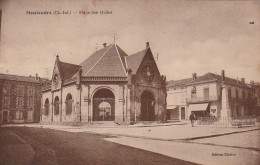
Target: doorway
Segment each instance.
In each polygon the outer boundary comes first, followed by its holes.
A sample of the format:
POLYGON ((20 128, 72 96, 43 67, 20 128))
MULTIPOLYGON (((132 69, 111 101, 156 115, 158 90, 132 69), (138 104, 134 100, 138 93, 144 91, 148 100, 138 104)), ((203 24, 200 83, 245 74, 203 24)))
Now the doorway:
POLYGON ((155 105, 154 107, 155 103, 154 98, 152 93, 148 91, 144 91, 141 96, 141 121, 155 121, 155 105))
POLYGON ((104 88, 102 89, 98 89, 100 90, 96 91, 93 97, 93 121, 114 121, 115 119, 115 97, 112 91, 108 89, 104 88))
POLYGON ((8 123, 8 111, 3 111, 3 122, 4 124, 8 123))

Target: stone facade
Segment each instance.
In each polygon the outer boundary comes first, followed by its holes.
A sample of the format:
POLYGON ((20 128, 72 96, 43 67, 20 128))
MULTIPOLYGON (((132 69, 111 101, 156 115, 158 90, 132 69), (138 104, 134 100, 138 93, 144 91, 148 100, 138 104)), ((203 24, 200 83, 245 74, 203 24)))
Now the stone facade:
POLYGON ((143 121, 158 121, 163 119, 162 115, 166 105, 166 84, 165 77, 160 75, 159 71, 155 62, 149 44, 145 50, 129 56, 116 44, 106 46, 102 49, 97 51, 79 65, 75 65, 61 62, 57 56, 53 72, 52 84, 43 88, 42 101, 41 122, 51 124, 64 124, 68 125, 77 124, 83 124, 95 122, 105 122, 110 121, 122 124, 128 124, 143 121), (70 112, 67 107, 71 108, 70 112))
MULTIPOLYGON (((197 77, 197 75, 193 74, 192 78, 182 80, 174 81, 169 81, 167 84, 168 95, 177 96, 176 93, 180 92, 180 86, 186 93, 186 98, 187 114, 185 115, 185 119, 190 119, 188 118, 192 111, 198 116, 203 116, 226 117, 233 117, 252 116, 253 114, 252 105, 253 107, 253 90, 251 86, 245 83, 245 79, 237 80, 226 77, 223 70, 220 76, 212 73, 208 73, 204 75, 197 77), (175 95, 171 94, 175 93, 175 95)), ((175 97, 171 97, 172 100, 179 100, 175 97)), ((183 106, 179 102, 179 106, 183 106)))
POLYGON ((19 76, 6 74, 0 74, 0 123, 18 123, 35 122, 39 122, 40 118, 41 95, 41 89, 42 79, 39 78, 19 76))

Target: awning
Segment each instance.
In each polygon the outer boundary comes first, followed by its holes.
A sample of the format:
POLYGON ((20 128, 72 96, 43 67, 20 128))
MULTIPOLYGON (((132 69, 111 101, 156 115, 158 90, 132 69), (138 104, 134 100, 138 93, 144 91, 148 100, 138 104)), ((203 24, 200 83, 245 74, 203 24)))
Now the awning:
POLYGON ((175 109, 179 106, 173 105, 169 105, 168 107, 167 105, 167 109, 175 109))
POLYGON ((189 107, 189 111, 206 111, 209 104, 210 103, 205 103, 203 104, 190 104, 189 107))

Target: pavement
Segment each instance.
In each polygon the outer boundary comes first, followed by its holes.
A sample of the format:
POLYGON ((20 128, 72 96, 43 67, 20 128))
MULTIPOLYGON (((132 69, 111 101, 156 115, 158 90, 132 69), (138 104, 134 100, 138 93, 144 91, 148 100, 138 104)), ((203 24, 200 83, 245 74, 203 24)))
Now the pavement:
POLYGON ((191 124, 167 123, 163 123, 147 125, 143 124, 135 125, 115 125, 111 124, 106 125, 102 125, 98 124, 99 125, 79 126, 71 126, 53 125, 49 125, 31 124, 5 125, 8 127, 18 126, 27 127, 36 127, 45 128, 63 131, 70 132, 86 132, 105 135, 118 136, 132 137, 149 139, 158 140, 164 140, 168 141, 175 140, 192 140, 212 137, 225 135, 244 132, 260 129, 259 127, 244 127, 240 128, 236 127, 222 127, 200 126, 191 127, 191 124))
POLYGON ((31 145, 26 141, 11 131, 5 131, 3 132, 0 127, 0 144, 1 148, 0 153, 0 164, 6 165, 17 164, 25 165, 27 164, 31 164, 32 161, 35 155, 35 153, 31 145), (14 159, 9 159, 9 158, 13 158, 14 159))
MULTIPOLYGON (((115 138, 108 138, 105 140, 112 142, 146 150, 181 159, 186 160, 185 155, 190 152, 191 145, 197 149, 194 155, 194 149, 191 157, 187 160, 201 164, 205 164, 197 160, 203 160, 203 156, 209 156, 205 153, 213 153, 216 151, 226 153, 236 153, 240 157, 236 157, 236 161, 230 156, 222 160, 221 157, 211 157, 212 161, 225 164, 229 163, 233 164, 238 162, 251 164, 250 160, 246 159, 245 156, 253 157, 251 160, 256 160, 259 156, 260 146, 255 146, 255 144, 249 144, 244 140, 243 136, 236 136, 233 138, 240 138, 244 147, 255 147, 255 153, 246 154, 233 147, 232 149, 218 146, 225 140, 216 139, 214 142, 214 138, 218 138, 224 135, 231 135, 233 136, 239 133, 249 133, 255 131, 259 132, 260 128, 258 127, 244 127, 240 128, 236 127, 215 127, 199 126, 191 127, 190 124, 170 123, 164 123, 156 124, 157 123, 149 125, 141 124, 131 126, 110 124, 106 125, 71 126, 51 125, 32 124, 6 125, 1 127, 12 127, 16 126, 27 127, 45 128, 69 132, 82 132, 114 136, 115 138), (203 150, 209 151, 201 154, 199 145, 203 144, 203 150), (217 145, 216 146, 208 145, 209 144, 217 145), (174 150, 178 150, 178 152, 174 152, 174 150), (181 141, 183 143, 177 143, 181 141), (191 140, 193 143, 189 143, 191 140)), ((19 162, 19 157, 28 156, 27 162, 33 161, 34 153, 32 147, 16 135, 11 133, 7 135, 15 138, 19 145, 9 144, 4 145, 8 150, 12 150, 12 155, 17 157, 15 161, 19 162)), ((259 140, 259 134, 256 137, 256 141, 259 140)), ((22 162, 22 164, 27 164, 26 162, 22 162)), ((2 157, 6 155, 1 155, 2 157)))

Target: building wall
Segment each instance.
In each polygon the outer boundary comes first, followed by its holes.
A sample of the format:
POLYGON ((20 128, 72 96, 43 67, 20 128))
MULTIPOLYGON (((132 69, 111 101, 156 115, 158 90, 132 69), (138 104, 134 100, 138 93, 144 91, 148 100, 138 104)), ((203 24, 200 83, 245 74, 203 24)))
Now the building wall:
POLYGON ((220 85, 215 82, 213 82, 209 83, 198 84, 187 86, 187 90, 185 91, 187 91, 186 96, 187 94, 187 99, 191 99, 191 92, 194 87, 196 87, 196 97, 198 98, 202 98, 200 99, 205 100, 204 97, 204 89, 207 88, 209 89, 209 97, 213 98, 211 99, 215 99, 219 96, 220 96, 219 86, 220 85))
MULTIPOLYGON (((60 108, 63 112, 58 115, 53 115, 53 123, 57 124, 63 122, 69 122, 67 123, 76 122, 88 122, 93 120, 93 97, 96 91, 100 89, 108 89, 112 91, 115 97, 115 122, 123 122, 130 119, 130 113, 127 117, 126 104, 127 86, 123 84, 87 84, 83 83, 81 88, 78 90, 75 84, 70 86, 64 87, 57 91, 53 92, 53 102, 57 95, 60 99, 62 96, 62 100, 60 103, 60 108), (73 109, 71 114, 66 115, 65 106, 66 97, 69 92, 72 96, 73 101, 72 105, 73 109), (79 113, 82 116, 78 116, 79 113)), ((51 91, 43 93, 43 103, 46 98, 49 98, 50 102, 52 99, 52 92, 51 91)), ((51 122, 51 113, 48 115, 43 115, 42 120, 44 122, 51 122)), ((44 103, 42 107, 44 110, 44 103)))
POLYGON ((253 92, 251 88, 240 87, 240 86, 229 84, 225 84, 225 85, 227 88, 226 93, 228 100, 228 116, 231 117, 244 116, 248 116, 252 115, 252 104, 253 92), (231 95, 229 96, 228 92, 229 90, 231 91, 231 95), (237 96, 236 96, 237 94, 235 93, 238 93, 238 99, 237 96), (243 96, 243 91, 244 93, 244 99, 243 96))
POLYGON ((187 94, 186 91, 186 87, 184 86, 176 86, 172 87, 168 87, 167 90, 167 107, 170 106, 177 106, 176 109, 172 110, 169 109, 170 112, 168 112, 170 116, 170 119, 176 118, 176 114, 179 120, 182 120, 181 115, 182 112, 181 111, 182 108, 185 108, 185 112, 184 117, 185 115, 184 119, 188 119, 186 103, 187 94))
POLYGON ((41 85, 40 83, 36 83, 24 81, 4 80, 0 80, 0 112, 1 116, 0 121, 3 122, 3 111, 8 111, 8 122, 14 123, 33 122, 39 122, 40 118, 41 96, 41 85))

